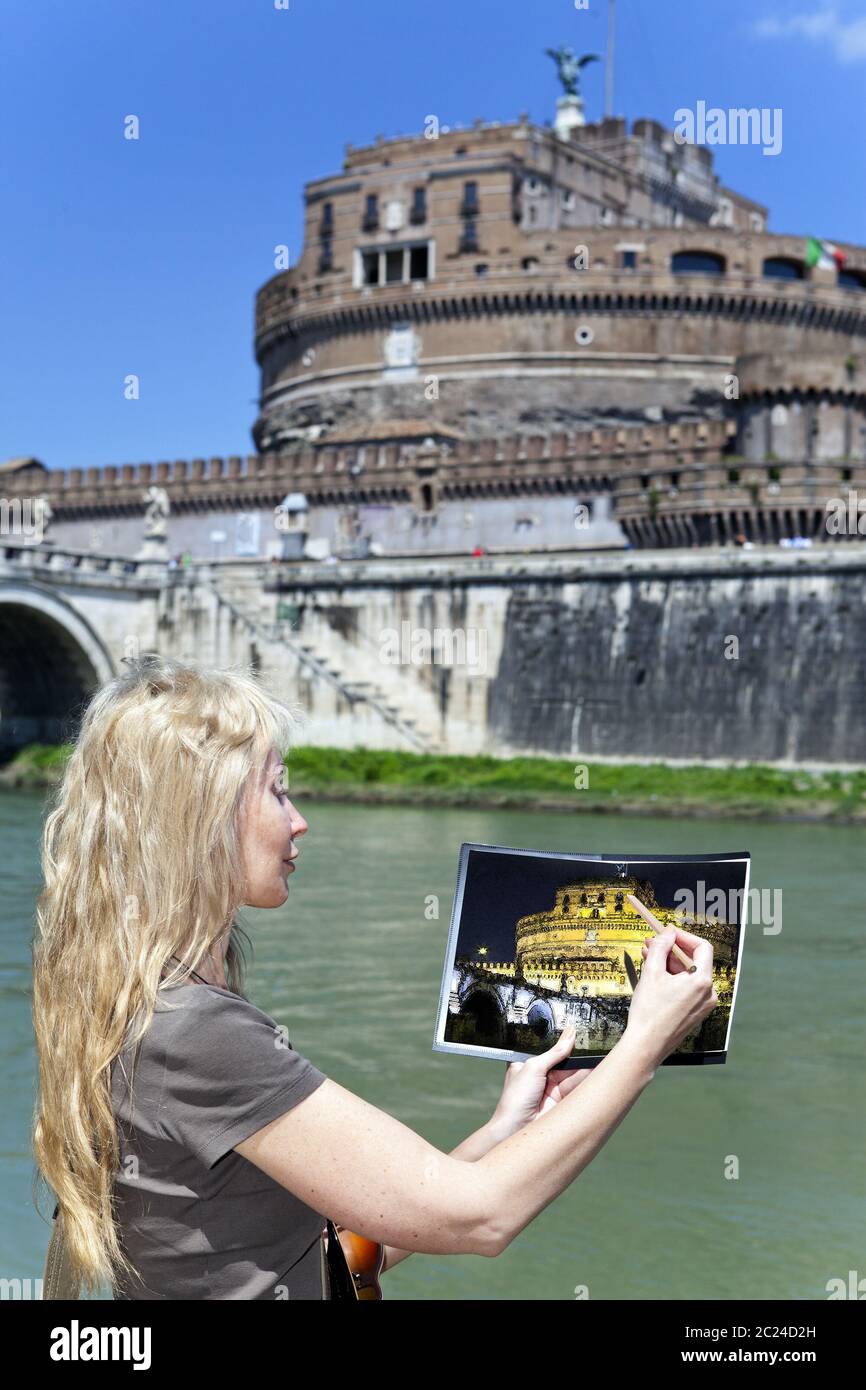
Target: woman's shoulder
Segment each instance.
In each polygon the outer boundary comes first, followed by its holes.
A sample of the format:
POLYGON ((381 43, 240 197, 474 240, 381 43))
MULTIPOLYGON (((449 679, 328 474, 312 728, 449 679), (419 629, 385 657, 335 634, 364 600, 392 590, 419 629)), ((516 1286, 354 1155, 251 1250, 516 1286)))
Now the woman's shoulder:
POLYGON ((195 1002, 215 997, 226 997, 239 1000, 246 1003, 245 997, 227 988, 221 987, 202 980, 198 982, 185 982, 160 985, 158 993, 159 1000, 179 1001, 185 1003, 189 1001, 195 1002))
POLYGON ((159 992, 152 1022, 160 1035, 178 1039, 198 1035, 200 1047, 206 1045, 204 1040, 212 1031, 218 1031, 220 1038, 241 1034, 258 1037, 277 1034, 283 1039, 283 1045, 291 1046, 286 1037, 286 1030, 273 1016, 244 996, 225 988, 202 982, 188 985, 162 987, 159 992))
POLYGON ((269 1015, 244 996, 228 989, 205 982, 191 984, 160 986, 157 998, 156 1010, 163 1017, 175 1015, 182 1016, 187 1013, 246 1016, 253 1015, 270 1019, 269 1015))

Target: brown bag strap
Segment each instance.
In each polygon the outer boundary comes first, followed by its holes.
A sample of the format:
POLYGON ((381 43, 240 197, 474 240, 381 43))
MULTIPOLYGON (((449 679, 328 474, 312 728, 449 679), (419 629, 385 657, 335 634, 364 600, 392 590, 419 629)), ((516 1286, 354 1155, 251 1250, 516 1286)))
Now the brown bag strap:
POLYGON ((55 1207, 52 1230, 45 1262, 42 1296, 44 1300, 78 1300, 80 1296, 79 1282, 73 1275, 68 1253, 59 1205, 55 1207))

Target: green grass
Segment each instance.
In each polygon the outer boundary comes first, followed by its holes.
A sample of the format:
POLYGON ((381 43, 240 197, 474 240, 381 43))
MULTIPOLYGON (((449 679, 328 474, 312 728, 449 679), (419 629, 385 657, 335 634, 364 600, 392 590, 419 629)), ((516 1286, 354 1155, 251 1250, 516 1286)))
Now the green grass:
POLYGON ((817 773, 785 771, 762 765, 717 767, 584 763, 580 760, 519 757, 509 759, 419 754, 392 751, 298 747, 289 754, 290 786, 322 790, 376 788, 420 792, 437 790, 462 796, 468 801, 504 797, 521 799, 556 798, 575 806, 624 805, 717 807, 720 811, 779 810, 789 813, 866 815, 866 771, 817 773), (586 787, 575 788, 575 770, 586 766, 586 787))
MULTIPOLYGON (((765 765, 715 767, 585 763, 581 760, 525 757, 452 756, 384 750, 323 748, 304 746, 292 749, 288 761, 290 791, 298 793, 311 791, 336 800, 379 800, 498 806, 545 806, 573 810, 675 812, 740 816, 798 817, 866 821, 866 770, 851 772, 784 771, 765 765), (576 769, 586 767, 586 787, 575 788, 576 769)), ((61 772, 72 745, 49 746, 33 744, 21 750, 0 775, 6 784, 43 785, 54 781, 61 772)))
MULTIPOLYGON (((40 773, 60 775, 73 748, 71 743, 56 745, 47 745, 32 743, 20 749, 11 762, 6 765, 4 772, 14 771, 22 775, 30 773, 36 774, 35 781, 40 773)), ((47 776, 45 780, 54 780, 47 776)))

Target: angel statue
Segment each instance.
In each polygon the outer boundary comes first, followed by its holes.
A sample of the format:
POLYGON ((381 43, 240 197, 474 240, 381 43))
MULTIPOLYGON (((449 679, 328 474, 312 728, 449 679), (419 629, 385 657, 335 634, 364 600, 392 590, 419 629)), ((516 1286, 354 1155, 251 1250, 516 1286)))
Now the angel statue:
POLYGON ((46 531, 54 514, 48 495, 44 493, 36 497, 33 502, 34 523, 37 534, 36 538, 38 543, 41 543, 45 536, 46 531))
POLYGON ((562 83, 565 94, 579 96, 579 73, 585 66, 594 61, 600 61, 599 55, 590 54, 582 56, 578 59, 572 49, 568 45, 557 50, 547 49, 546 54, 552 57, 557 64, 559 78, 562 83))
POLYGON ((166 537, 166 520, 169 514, 170 506, 167 491, 163 488, 156 485, 150 485, 143 497, 147 505, 145 512, 145 537, 166 537))

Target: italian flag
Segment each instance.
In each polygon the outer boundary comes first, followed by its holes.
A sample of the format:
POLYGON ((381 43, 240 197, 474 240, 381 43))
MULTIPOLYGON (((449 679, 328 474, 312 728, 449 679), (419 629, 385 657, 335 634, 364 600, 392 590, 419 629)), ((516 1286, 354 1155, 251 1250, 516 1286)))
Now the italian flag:
POLYGON ((848 258, 846 254, 841 251, 831 243, 809 237, 807 241, 805 257, 806 264, 811 267, 816 266, 820 268, 831 268, 835 265, 839 270, 843 267, 848 258))

